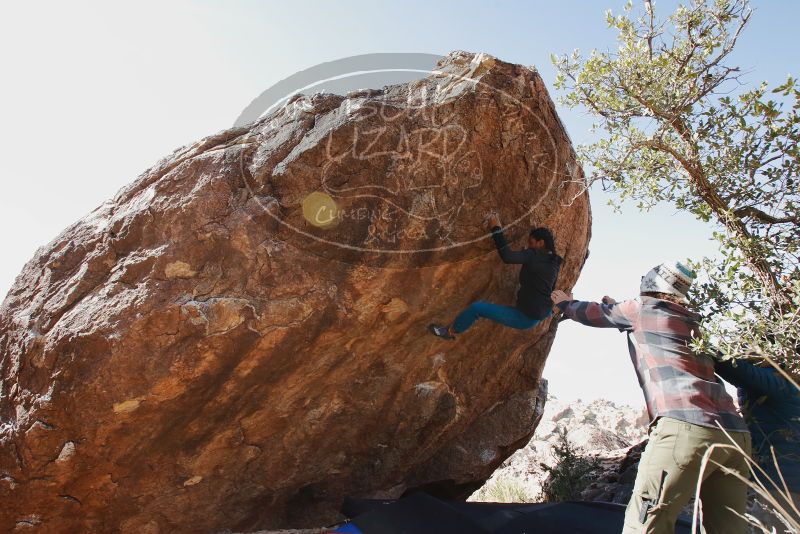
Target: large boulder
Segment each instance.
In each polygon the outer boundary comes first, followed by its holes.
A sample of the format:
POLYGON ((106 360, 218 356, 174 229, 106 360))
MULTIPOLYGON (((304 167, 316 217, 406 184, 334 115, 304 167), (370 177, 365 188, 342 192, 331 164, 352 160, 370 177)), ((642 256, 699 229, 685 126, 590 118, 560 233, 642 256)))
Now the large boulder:
POLYGON ((482 321, 452 343, 427 334, 427 323, 447 320, 475 298, 513 304, 518 266, 501 264, 485 229, 484 214, 496 207, 515 246, 524 246, 528 228, 544 224, 555 231, 559 253, 565 257, 558 287, 571 289, 585 260, 590 233, 590 207, 570 142, 537 71, 480 54, 453 52, 439 63, 440 70, 420 81, 348 94, 299 95, 253 124, 219 133, 177 150, 37 252, 18 277, 0 311, 0 532, 36 526, 36 532, 201 532, 326 524, 333 519, 344 495, 395 497, 420 486, 449 497, 469 495, 510 454, 528 441, 542 412, 536 389, 558 323, 550 318, 529 331, 518 331, 482 321))

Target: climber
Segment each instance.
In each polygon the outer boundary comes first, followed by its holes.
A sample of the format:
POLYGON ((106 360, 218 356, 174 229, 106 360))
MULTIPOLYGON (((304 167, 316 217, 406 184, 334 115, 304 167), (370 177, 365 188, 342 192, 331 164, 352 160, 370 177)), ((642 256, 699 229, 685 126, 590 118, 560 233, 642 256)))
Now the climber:
POLYGON ((714 443, 726 446, 714 448, 704 469, 700 492, 704 532, 710 533, 745 533, 749 527, 742 516, 745 510, 749 470, 746 458, 731 446, 731 440, 749 456, 751 445, 749 430, 723 385, 714 375, 714 363, 710 355, 693 353, 690 347, 693 338, 700 334, 699 315, 687 309, 686 296, 695 277, 694 272, 679 261, 659 265, 642 277, 639 299, 618 302, 605 296, 602 303, 575 301, 571 294, 556 289, 551 299, 567 318, 589 326, 615 328, 627 333, 630 355, 643 390, 650 419, 649 440, 641 458, 632 495, 626 510, 623 533, 672 533, 679 513, 695 494, 704 451, 714 443))
POLYGON ((520 287, 517 293, 516 306, 499 305, 481 300, 474 302, 458 314, 454 321, 448 326, 433 324, 429 325, 429 331, 438 336, 447 339, 455 339, 455 335, 462 333, 472 326, 477 319, 483 317, 512 328, 521 329, 531 328, 553 313, 550 295, 555 286, 563 259, 556 252, 553 234, 549 229, 542 227, 531 230, 528 239, 528 248, 514 252, 510 249, 501 228, 499 218, 495 213, 488 217, 488 224, 499 255, 505 264, 522 264, 519 276, 520 287))
POLYGON ((753 442, 753 458, 764 471, 755 470, 756 476, 770 495, 758 495, 753 515, 771 532, 773 528, 779 533, 786 532, 786 527, 773 512, 775 505, 768 500, 772 499, 785 510, 787 516, 796 523, 800 522, 800 516, 797 509, 800 505, 800 392, 797 385, 788 379, 765 359, 755 355, 735 360, 723 360, 717 355, 715 362, 716 373, 725 380, 737 387, 740 407, 750 430, 753 442))

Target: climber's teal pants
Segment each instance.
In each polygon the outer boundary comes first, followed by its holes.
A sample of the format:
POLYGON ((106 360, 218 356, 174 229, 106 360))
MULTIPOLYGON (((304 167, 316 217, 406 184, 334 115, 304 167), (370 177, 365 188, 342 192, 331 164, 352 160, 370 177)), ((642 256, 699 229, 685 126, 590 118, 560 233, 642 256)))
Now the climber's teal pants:
POLYGON ((473 303, 461 312, 456 318, 453 324, 453 327, 456 333, 462 333, 472 326, 477 319, 481 318, 485 318, 504 325, 517 329, 527 329, 532 327, 541 322, 541 319, 534 319, 528 316, 518 309, 514 307, 496 304, 480 300, 473 303))

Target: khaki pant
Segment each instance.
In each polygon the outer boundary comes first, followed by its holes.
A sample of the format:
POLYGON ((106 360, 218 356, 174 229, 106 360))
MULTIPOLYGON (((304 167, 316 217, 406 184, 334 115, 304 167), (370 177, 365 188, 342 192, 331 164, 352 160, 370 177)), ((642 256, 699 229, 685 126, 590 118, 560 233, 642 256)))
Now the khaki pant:
MULTIPOLYGON (((733 445, 722 430, 687 423, 662 416, 650 430, 649 441, 641 458, 632 496, 626 510, 623 533, 674 534, 677 516, 695 494, 703 454, 710 445, 716 443, 733 445)), ((746 480, 750 477, 746 459, 738 451, 716 447, 705 469, 700 494, 703 522, 701 531, 707 534, 734 534, 748 532, 747 522, 736 514, 744 514, 746 506, 747 484, 716 466, 712 461, 740 473, 746 480)), ((749 456, 751 452, 750 434, 743 432, 728 432, 736 444, 749 456)))

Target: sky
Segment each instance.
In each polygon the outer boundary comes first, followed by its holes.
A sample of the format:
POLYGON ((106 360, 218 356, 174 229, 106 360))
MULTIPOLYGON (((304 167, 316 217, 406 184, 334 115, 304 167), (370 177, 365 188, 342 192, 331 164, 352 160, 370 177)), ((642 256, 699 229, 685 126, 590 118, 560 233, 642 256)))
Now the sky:
MULTIPOLYGON (((555 99, 550 54, 614 47, 614 33, 605 27, 605 9, 621 10, 624 1, 406 1, 402 3, 345 0, 337 2, 176 1, 170 2, 77 2, 0 2, 0 73, 0 226, 3 230, 0 258, 0 296, 4 296, 25 263, 45 244, 174 149, 231 126, 243 108, 268 87, 302 69, 350 55, 383 52, 416 52, 445 54, 453 49, 488 53, 506 61, 536 66, 555 99)), ((636 296, 641 275, 661 261, 714 254, 710 228, 666 205, 644 214, 631 207, 616 215, 607 205, 609 195, 593 189, 593 233, 590 256, 574 290, 576 298, 597 300, 607 293, 619 300, 636 296)), ((635 405, 643 404, 623 335, 614 330, 590 329, 567 321, 562 323, 544 372, 553 394, 565 400, 602 398, 635 405)), ((745 81, 780 83, 790 74, 800 74, 795 38, 800 2, 787 0, 753 1, 756 12, 732 59, 746 71, 745 81)), ((558 109, 574 143, 588 142, 591 119, 583 110, 558 109)), ((656 11, 670 12, 675 2, 655 2, 656 11)))

